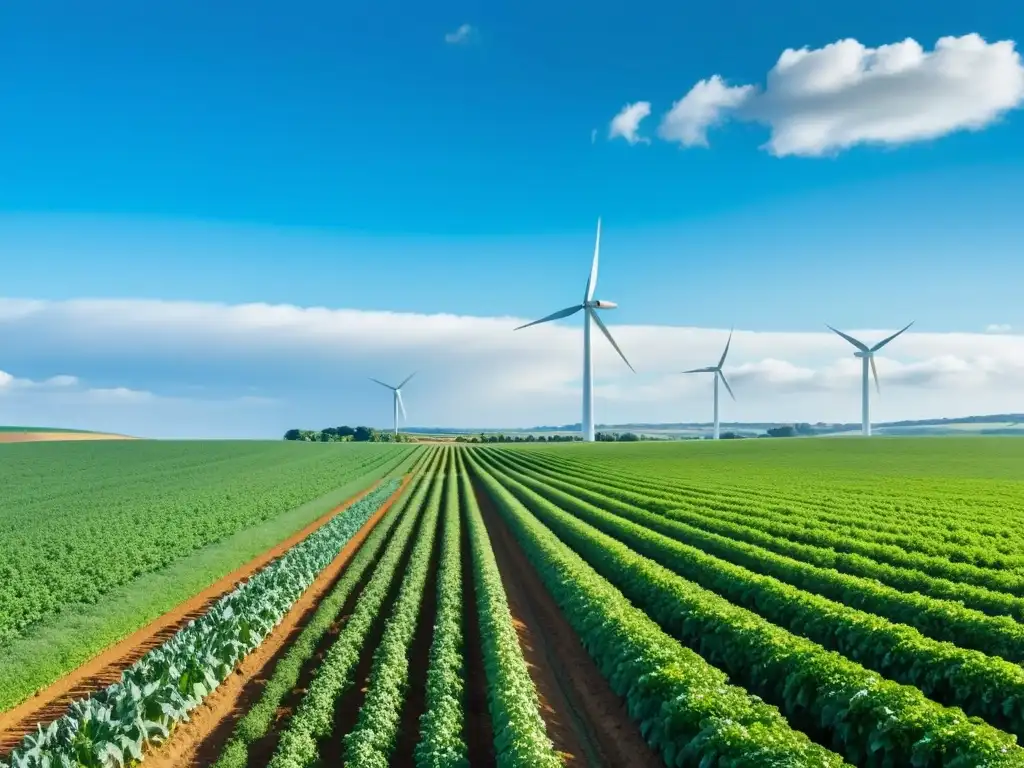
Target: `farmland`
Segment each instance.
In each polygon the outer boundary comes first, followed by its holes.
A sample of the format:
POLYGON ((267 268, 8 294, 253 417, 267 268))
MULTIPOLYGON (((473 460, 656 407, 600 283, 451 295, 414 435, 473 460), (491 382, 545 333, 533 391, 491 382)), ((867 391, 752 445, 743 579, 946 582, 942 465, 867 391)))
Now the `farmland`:
MULTIPOLYGON (((191 597, 206 584, 165 579, 175 566, 274 523, 214 576, 277 546, 259 567, 102 681, 64 692, 45 716, 0 719, 0 757, 15 765, 114 765, 141 758, 156 766, 559 766, 1024 766, 1024 532, 1024 443, 1011 438, 973 437, 476 447, 219 443, 25 445, 5 448, 0 516, 7 578, 0 595, 0 680, 24 680, 46 632, 68 616, 142 593, 153 601, 129 629, 191 597), (302 528, 332 507, 369 490, 311 532, 302 528), (143 583, 169 586, 161 603, 143 583)), ((85 660, 69 657, 49 674, 54 680, 85 660)), ((24 684, 10 693, 0 712, 25 698, 24 684)))

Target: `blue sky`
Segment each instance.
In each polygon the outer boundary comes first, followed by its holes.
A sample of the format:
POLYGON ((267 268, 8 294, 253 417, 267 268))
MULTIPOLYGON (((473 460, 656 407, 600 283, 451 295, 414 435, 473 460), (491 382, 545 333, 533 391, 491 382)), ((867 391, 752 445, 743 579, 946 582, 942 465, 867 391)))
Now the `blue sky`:
MULTIPOLYGON (((599 293, 621 303, 609 322, 631 326, 670 326, 816 334, 824 321, 851 328, 893 328, 915 318, 922 333, 981 333, 990 325, 1024 328, 1023 261, 1024 117, 1012 109, 976 128, 882 146, 858 144, 818 157, 777 157, 764 148, 771 128, 754 120, 726 119, 709 130, 707 148, 658 139, 657 122, 700 80, 719 74, 729 83, 763 85, 785 48, 818 48, 848 37, 872 48, 912 37, 930 52, 939 37, 978 34, 990 43, 1022 37, 1024 6, 1005 0, 969 3, 877 2, 828 6, 810 2, 688 4, 478 3, 401 4, 122 2, 81 3, 13 0, 0 10, 0 296, 58 302, 87 298, 271 304, 478 317, 537 317, 574 301, 584 285, 597 214, 606 223, 599 293), (653 106, 641 129, 650 144, 607 139, 609 122, 624 105, 643 100, 653 106), (463 23, 472 27, 465 41, 445 42, 463 23)), ((224 373, 202 368, 172 385, 156 363, 136 353, 105 365, 79 359, 82 343, 69 330, 47 328, 52 347, 12 343, 0 369, 27 381, 66 373, 103 385, 184 397, 184 389, 225 385, 224 373)), ((281 382, 271 386, 254 374, 252 386, 287 403, 300 395, 281 382)), ((356 394, 351 420, 376 418, 376 402, 356 394)), ((553 398, 551 408, 514 417, 531 424, 561 413, 553 398)), ((492 401, 473 417, 503 414, 502 404, 492 401)), ((441 408, 437 421, 459 420, 441 408)), ((380 360, 400 373, 402 361, 380 360)))

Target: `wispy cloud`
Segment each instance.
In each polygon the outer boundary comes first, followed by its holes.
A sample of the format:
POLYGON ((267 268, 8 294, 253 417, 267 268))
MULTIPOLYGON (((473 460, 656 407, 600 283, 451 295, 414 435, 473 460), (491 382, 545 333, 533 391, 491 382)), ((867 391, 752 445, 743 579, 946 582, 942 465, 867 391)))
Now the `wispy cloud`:
POLYGON ((474 27, 468 23, 464 23, 455 30, 451 32, 446 33, 444 37, 446 43, 455 45, 459 44, 463 44, 471 40, 475 32, 474 27))
POLYGON ((1002 334, 1011 332, 1012 328, 1010 324, 988 324, 985 329, 986 333, 1002 334))
POLYGON ((816 49, 786 49, 767 75, 764 89, 751 85, 730 85, 718 74, 697 83, 663 117, 658 132, 662 138, 687 146, 708 146, 707 130, 731 118, 764 123, 771 131, 765 147, 773 156, 822 156, 862 144, 898 145, 937 138, 958 131, 983 129, 1024 103, 1024 66, 1012 40, 989 43, 974 32, 960 37, 941 37, 930 52, 911 38, 872 49, 849 37, 816 49))
POLYGON ((610 122, 608 135, 609 139, 620 137, 626 140, 629 144, 644 143, 649 143, 649 140, 639 136, 638 132, 640 124, 651 112, 651 104, 645 100, 625 105, 620 111, 610 122))
MULTIPOLYGON (((79 378, 75 387, 7 386, 0 398, 0 423, 43 423, 137 434, 275 436, 290 427, 345 423, 389 424, 391 403, 366 377, 400 380, 416 369, 420 371, 404 395, 412 424, 457 426, 524 426, 578 421, 582 334, 578 323, 555 323, 512 333, 524 318, 381 312, 258 304, 239 305, 131 300, 28 301, 0 299, 0 334, 6 339, 4 365, 10 379, 42 383, 70 370, 79 378)), ((1018 411, 1024 379, 1024 337, 1010 334, 920 332, 915 328, 889 345, 877 363, 883 391, 873 407, 879 420, 1018 411)), ((843 341, 828 332, 773 332, 738 329, 725 367, 738 397, 726 405, 729 420, 855 421, 859 416, 859 364, 843 341)), ((639 373, 634 376, 600 336, 595 341, 597 417, 602 421, 671 421, 707 419, 711 382, 678 372, 718 361, 728 331, 710 328, 612 325, 611 331, 639 373)), ((869 343, 887 336, 886 329, 847 331, 869 343)))

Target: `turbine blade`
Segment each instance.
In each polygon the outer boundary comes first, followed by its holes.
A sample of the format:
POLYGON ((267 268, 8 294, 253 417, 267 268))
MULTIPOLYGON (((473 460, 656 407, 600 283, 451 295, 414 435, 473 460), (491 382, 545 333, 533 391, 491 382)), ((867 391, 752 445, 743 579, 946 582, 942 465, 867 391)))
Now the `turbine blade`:
POLYGON ((849 335, 838 330, 827 324, 825 326, 846 340, 860 350, 864 352, 870 351, 866 345, 858 340, 849 335))
POLYGON ((411 374, 396 387, 396 389, 400 390, 405 384, 415 376, 417 372, 414 372, 411 374))
POLYGON ((403 422, 407 420, 407 415, 403 400, 400 391, 396 388, 395 394, 402 416, 403 422))
POLYGON ((695 373, 699 373, 714 372, 718 370, 717 368, 713 367, 705 367, 703 368, 693 369, 681 372, 685 374, 695 373))
POLYGON ((915 323, 913 321, 900 330, 876 344, 869 350, 873 352, 877 351, 910 328, 915 323))
POLYGON ((870 367, 873 375, 876 387, 876 392, 880 395, 880 386, 874 357, 872 354, 869 358, 870 363, 870 367))
POLYGON ((592 302, 596 287, 598 272, 599 254, 601 230, 601 219, 599 218, 597 224, 597 233, 591 271, 588 280, 585 295, 584 303, 592 302))
POLYGON ((631 371, 636 372, 623 353, 617 344, 607 328, 594 311, 588 308, 587 311, 602 332, 615 349, 631 371))
POLYGON ((734 402, 736 400, 735 396, 725 376, 721 369, 718 369, 717 372, 730 395, 734 402))
POLYGON ((561 310, 545 317, 518 327, 513 330, 518 330, 535 325, 564 318, 570 316, 583 309, 583 305, 581 304, 561 310))
POLYGON ((719 362, 718 367, 719 369, 723 366, 731 344, 731 339, 733 335, 733 329, 731 329, 725 348, 719 362))
POLYGON ((384 387, 394 391, 396 388, 383 382, 372 377, 370 377, 370 380, 375 382, 384 387))

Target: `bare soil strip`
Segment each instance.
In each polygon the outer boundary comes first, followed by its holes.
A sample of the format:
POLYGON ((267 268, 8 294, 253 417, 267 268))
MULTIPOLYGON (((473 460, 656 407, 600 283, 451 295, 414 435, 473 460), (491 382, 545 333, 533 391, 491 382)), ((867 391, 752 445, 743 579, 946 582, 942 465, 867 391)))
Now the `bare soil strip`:
POLYGON ((496 764, 493 725, 489 711, 487 681, 483 655, 477 601, 476 583, 473 574, 472 550, 469 538, 469 529, 463 501, 461 512, 462 518, 461 534, 464 636, 464 648, 466 668, 465 737, 469 762, 472 768, 494 768, 496 764))
POLYGON ((550 595, 485 491, 474 484, 477 497, 496 558, 522 649, 540 699, 541 712, 556 750, 563 754, 566 767, 598 766, 602 768, 663 768, 663 763, 647 745, 635 724, 630 720, 625 704, 615 695, 550 595))
MULTIPOLYGON (((210 605, 268 563, 279 556, 378 486, 379 481, 285 540, 219 580, 204 590, 126 638, 110 647, 63 678, 16 707, 0 715, 0 755, 5 754, 15 747, 26 734, 34 731, 37 724, 46 724, 62 716, 71 702, 120 680, 120 673, 152 649, 159 646, 194 619, 204 614, 210 605)), ((263 650, 262 646, 248 658, 258 657, 263 650)), ((409 481, 407 476, 401 488, 409 481)), ((365 537, 362 530, 357 536, 365 537)))
MULTIPOLYGON (((402 711, 400 728, 395 749, 390 762, 391 768, 411 768, 415 765, 414 752, 420 733, 420 717, 426 710, 426 684, 437 613, 437 572, 443 540, 442 526, 444 518, 443 512, 437 519, 438 530, 431 555, 430 567, 415 631, 409 651, 409 683, 402 711)), ((442 497, 441 510, 445 508, 445 501, 442 497)))
POLYGON ((400 487, 363 526, 325 570, 318 577, 269 636, 204 703, 201 707, 191 714, 189 722, 180 724, 169 742, 147 756, 145 764, 157 768, 175 768, 179 766, 209 765, 217 760, 238 719, 258 700, 277 665, 314 614, 320 601, 339 580, 345 568, 358 551, 360 547, 402 492, 408 482, 407 476, 400 487))
MULTIPOLYGON (((368 689, 374 654, 380 643, 389 617, 402 585, 404 575, 408 567, 416 538, 421 535, 422 517, 410 537, 387 595, 360 651, 360 658, 353 675, 353 684, 341 697, 336 706, 331 734, 319 743, 320 766, 344 766, 344 737, 354 729, 368 689)), ((423 514, 421 510, 410 509, 407 513, 423 514)), ((257 763, 250 759, 250 766, 261 765, 266 763, 257 763)))
POLYGON ((53 432, 47 432, 27 431, 23 432, 9 431, 0 433, 0 443, 11 443, 57 441, 109 440, 134 440, 138 438, 122 435, 101 433, 53 432))

